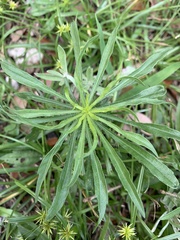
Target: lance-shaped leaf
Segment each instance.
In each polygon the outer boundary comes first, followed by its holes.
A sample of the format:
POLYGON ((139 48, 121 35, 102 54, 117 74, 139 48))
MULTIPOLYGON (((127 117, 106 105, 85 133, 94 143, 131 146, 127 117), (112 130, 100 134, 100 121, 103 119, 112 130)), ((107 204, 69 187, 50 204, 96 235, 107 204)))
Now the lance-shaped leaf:
MULTIPOLYGON (((100 224, 105 214, 106 206, 108 202, 108 198, 107 187, 105 178, 101 164, 97 156, 94 151, 92 151, 90 156, 91 158, 91 163, 93 172, 94 184, 95 190, 95 194, 97 198, 98 202, 98 206, 99 216, 98 223, 100 224)), ((93 148, 93 145, 90 133, 90 131, 87 131, 87 135, 88 143, 90 149, 93 148)))
POLYGON ((38 172, 39 175, 37 183, 36 192, 36 198, 38 197, 40 190, 40 189, 48 171, 48 170, 50 167, 53 157, 58 151, 64 141, 69 134, 73 132, 77 129, 79 128, 79 123, 77 123, 76 121, 71 124, 73 125, 68 126, 68 127, 67 131, 66 129, 62 132, 61 136, 57 142, 54 146, 46 155, 43 159, 39 167, 38 172))
POLYGON ((116 125, 111 122, 99 117, 97 120, 104 123, 108 126, 116 131, 116 132, 121 134, 128 139, 137 144, 145 147, 151 151, 157 156, 157 152, 156 151, 152 144, 144 137, 141 135, 136 133, 125 131, 120 128, 116 125))
POLYGON ((82 124, 82 128, 80 138, 78 143, 77 150, 75 154, 74 168, 72 177, 70 181, 69 186, 75 185, 74 184, 77 180, 82 170, 83 166, 84 155, 85 141, 86 124, 86 119, 84 119, 82 124))
POLYGON ((66 73, 67 71, 67 65, 66 58, 66 54, 63 48, 59 45, 58 46, 58 50, 57 48, 58 54, 58 58, 60 61, 61 67, 61 71, 62 69, 63 73, 66 73))
POLYGON ((98 71, 97 77, 91 92, 90 95, 90 102, 91 102, 94 95, 96 91, 102 80, 103 76, 104 73, 108 65, 110 57, 112 53, 114 46, 115 41, 116 39, 117 31, 119 26, 117 27, 116 27, 110 36, 108 40, 107 44, 104 49, 99 66, 98 71))
POLYGON ((175 62, 177 63, 168 63, 168 66, 160 71, 159 71, 146 79, 146 80, 143 81, 143 85, 138 85, 131 90, 127 91, 126 93, 121 96, 124 98, 126 98, 130 96, 134 96, 135 94, 143 89, 148 88, 150 86, 154 86, 159 84, 169 77, 170 76, 176 71, 180 68, 180 66, 179 62, 175 62))
POLYGON ((95 189, 95 195, 97 196, 98 202, 98 208, 99 214, 98 225, 101 222, 105 214, 106 206, 108 202, 108 198, 107 189, 106 181, 104 175, 101 164, 98 158, 96 157, 95 156, 93 152, 91 155, 91 161, 93 172, 94 183, 95 189))
POLYGON ((177 208, 173 210, 168 213, 167 213, 159 218, 162 220, 167 220, 171 219, 175 216, 178 215, 176 216, 180 215, 180 207, 177 207, 177 208))
POLYGON ((122 148, 123 148, 135 158, 148 169, 151 173, 153 175, 159 179, 162 182, 168 186, 173 188, 177 188, 179 184, 179 182, 175 176, 172 170, 170 169, 153 155, 139 146, 138 146, 135 144, 119 137, 119 138, 113 134, 108 130, 106 128, 106 132, 108 131, 108 133, 116 142, 120 144, 122 148))
POLYGON ((139 195, 137 192, 136 188, 133 183, 130 177, 130 175, 127 169, 122 160, 119 156, 115 150, 110 144, 108 140, 107 140, 99 129, 97 129, 99 135, 105 150, 114 167, 115 171, 116 171, 121 182, 123 186, 128 193, 132 201, 135 205, 142 216, 145 216, 143 205, 139 195))
POLYGON ((172 48, 165 48, 163 49, 162 49, 152 55, 137 69, 130 74, 130 76, 139 78, 140 77, 147 74, 152 71, 155 65, 166 56, 167 52, 172 50, 172 48))
POLYGON ((72 109, 72 106, 67 103, 65 103, 58 101, 54 99, 47 98, 43 96, 38 96, 30 92, 17 92, 19 93, 15 93, 15 95, 19 96, 19 97, 27 100, 31 100, 42 103, 49 104, 51 106, 57 106, 65 108, 72 109))
POLYGON ((153 86, 146 89, 140 91, 133 95, 129 96, 125 98, 124 99, 123 94, 121 98, 120 97, 121 101, 125 101, 138 98, 138 99, 141 98, 146 98, 148 97, 154 99, 159 97, 163 97, 166 93, 166 91, 164 87, 160 85, 156 85, 158 86, 153 86))
POLYGON ((55 116, 76 114, 80 112, 77 110, 66 110, 50 109, 49 110, 43 109, 23 109, 21 110, 16 110, 13 112, 17 115, 18 115, 23 118, 29 118, 44 117, 53 116, 51 117, 55 116))
POLYGON ((36 188, 36 200, 37 200, 43 182, 46 176, 52 162, 53 156, 57 153, 66 137, 67 137, 68 133, 62 133, 61 137, 58 140, 54 146, 46 155, 43 159, 39 167, 38 172, 38 178, 36 188))
POLYGON ((101 117, 104 117, 108 119, 130 125, 141 129, 154 135, 158 137, 170 138, 175 139, 179 141, 180 141, 180 131, 174 130, 176 129, 169 128, 169 127, 158 124, 145 123, 141 123, 132 121, 128 121, 112 115, 108 114, 100 114, 101 117))
POLYGON ((48 211, 47 217, 47 221, 48 221, 54 217, 62 207, 63 206, 67 196, 69 192, 69 184, 72 174, 72 169, 74 162, 74 150, 76 147, 77 135, 77 131, 75 131, 70 139, 69 144, 68 154, 67 155, 64 167, 61 173, 56 190, 56 194, 53 200, 53 202, 51 206, 48 211))
POLYGON ((9 63, 10 62, 4 60, 3 62, 2 60, 2 68, 6 74, 10 76, 13 79, 22 84, 31 88, 33 88, 37 90, 44 91, 42 92, 47 93, 53 96, 55 96, 65 101, 67 101, 65 97, 55 91, 47 86, 42 82, 32 76, 24 71, 23 71, 19 69, 13 65, 9 63))
POLYGON ((80 96, 81 103, 84 105, 85 101, 84 94, 83 95, 82 78, 82 65, 80 55, 81 50, 80 45, 80 41, 79 34, 76 22, 72 22, 70 30, 72 39, 73 46, 75 57, 76 64, 74 76, 75 82, 75 84, 79 92, 80 96))
POLYGON ((161 237, 157 239, 160 240, 172 240, 180 238, 180 232, 176 232, 176 233, 171 234, 167 236, 161 238, 161 237))
POLYGON ((167 104, 167 102, 162 100, 147 98, 139 98, 137 99, 133 99, 125 101, 124 101, 110 105, 102 107, 98 107, 93 109, 92 110, 91 112, 93 113, 110 112, 118 110, 120 110, 125 107, 132 105, 149 104, 167 104))

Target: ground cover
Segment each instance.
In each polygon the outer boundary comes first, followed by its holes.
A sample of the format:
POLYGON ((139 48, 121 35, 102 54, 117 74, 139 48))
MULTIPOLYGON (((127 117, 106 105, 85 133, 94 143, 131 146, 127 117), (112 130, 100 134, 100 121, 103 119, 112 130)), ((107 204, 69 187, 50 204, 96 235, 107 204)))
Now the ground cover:
POLYGON ((36 1, 0 1, 1 41, 0 112, 0 225, 1 239, 129 239, 180 239, 179 227, 180 201, 179 189, 180 129, 179 70, 180 66, 179 29, 179 1, 97 1, 72 1, 68 0, 36 1))

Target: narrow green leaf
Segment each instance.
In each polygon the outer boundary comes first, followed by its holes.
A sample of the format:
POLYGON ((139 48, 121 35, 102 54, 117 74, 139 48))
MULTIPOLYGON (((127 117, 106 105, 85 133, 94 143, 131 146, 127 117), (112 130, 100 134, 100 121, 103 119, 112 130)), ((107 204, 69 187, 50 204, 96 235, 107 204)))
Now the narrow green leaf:
POLYGON ((113 50, 115 41, 116 39, 117 31, 119 26, 117 27, 116 27, 110 36, 108 40, 107 44, 104 49, 99 66, 98 71, 98 73, 96 78, 96 82, 95 82, 91 92, 90 95, 90 102, 91 102, 94 95, 97 89, 97 88, 100 84, 102 80, 103 76, 104 73, 108 65, 109 60, 113 50))
POLYGON ((176 128, 179 132, 180 130, 180 98, 179 98, 176 110, 176 128))
POLYGON ((101 233, 99 237, 99 240, 105 240, 107 235, 108 235, 109 230, 110 218, 109 216, 108 216, 104 223, 103 227, 102 228, 101 233))
POLYGON ((131 86, 135 83, 139 82, 140 80, 136 78, 130 76, 126 76, 126 77, 119 78, 113 82, 117 83, 115 84, 114 85, 109 91, 106 95, 105 97, 111 96, 112 95, 118 91, 121 90, 126 87, 131 85, 131 86))
POLYGON ((74 162, 74 149, 76 148, 77 132, 78 131, 75 131, 70 139, 69 144, 69 148, 65 163, 64 167, 61 173, 60 178, 57 185, 56 194, 54 198, 51 206, 48 211, 47 217, 47 221, 48 221, 53 218, 56 214, 62 207, 63 206, 67 196, 69 192, 69 184, 72 174, 72 169, 74 162))
POLYGON ((92 110, 91 112, 93 113, 110 112, 118 110, 122 110, 120 109, 122 108, 133 105, 148 104, 167 104, 167 102, 162 100, 147 98, 137 98, 139 99, 135 99, 124 101, 117 103, 112 104, 107 106, 101 107, 97 107, 93 109, 92 110))
POLYGON ((93 172, 94 181, 95 191, 95 195, 97 196, 98 202, 98 208, 99 214, 98 225, 101 222, 105 214, 106 208, 106 204, 107 206, 108 200, 107 187, 105 178, 103 172, 101 164, 98 158, 92 153, 91 156, 91 161, 93 172))
POLYGON ((56 74, 49 73, 51 72, 49 71, 46 73, 35 73, 36 76, 44 80, 57 81, 59 82, 59 85, 63 85, 64 83, 65 77, 61 74, 57 72, 56 74))
POLYGON ((172 48, 165 48, 163 49, 162 49, 152 55, 137 69, 130 74, 130 76, 139 78, 140 77, 147 74, 152 71, 155 65, 166 55, 168 51, 172 50, 172 48))
MULTIPOLYGON (((93 150, 91 153, 91 163, 93 172, 94 184, 95 190, 95 194, 97 198, 98 202, 98 207, 99 215, 98 223, 99 225, 105 215, 106 207, 106 206, 108 202, 108 198, 107 187, 105 177, 102 168, 101 164, 97 156, 93 150)), ((90 131, 87 131, 87 135, 88 143, 90 150, 93 146, 92 143, 91 135, 90 137, 90 131)))
POLYGON ((149 97, 150 99, 154 99, 160 97, 160 98, 164 96, 166 93, 166 92, 165 88, 161 85, 157 85, 155 86, 149 87, 146 89, 144 89, 140 91, 133 95, 131 95, 128 97, 126 97, 122 95, 122 97, 120 97, 121 102, 122 101, 125 101, 138 98, 138 99, 141 98, 145 98, 149 97))
POLYGON ((162 220, 167 220, 171 219, 175 216, 178 215, 176 216, 180 215, 180 207, 177 208, 166 214, 159 218, 162 220))
POLYGON ((36 188, 36 200, 37 200, 39 195, 42 184, 44 180, 51 165, 52 160, 54 155, 57 153, 66 137, 67 137, 68 133, 67 131, 66 133, 62 133, 60 138, 58 140, 54 146, 46 155, 43 159, 39 167, 38 172, 38 178, 36 188))
POLYGON ((52 116, 50 117, 63 115, 76 114, 80 112, 77 110, 65 110, 49 109, 50 110, 42 109, 43 110, 35 109, 23 109, 21 110, 14 110, 14 113, 20 116, 20 117, 27 118, 45 117, 52 116))
MULTIPOLYGON (((39 149, 32 146, 28 143, 24 142, 24 138, 23 140, 19 139, 19 140, 15 138, 0 134, 0 137, 7 139, 11 141, 20 146, 24 146, 28 148, 28 149, 32 149, 40 153, 40 154, 42 153, 40 149, 39 151, 39 149)), ((8 144, 6 148, 6 145, 5 143, 0 145, 0 150, 2 150, 9 147, 11 146, 9 145, 8 144)))
POLYGON ((105 150, 107 152, 108 156, 112 163, 114 167, 123 186, 128 193, 132 201, 135 205, 143 217, 145 216, 145 214, 142 202, 137 192, 136 188, 133 183, 130 177, 129 173, 122 160, 116 152, 115 150, 110 144, 99 129, 97 129, 99 135, 105 150))
MULTIPOLYGON (((105 44, 103 31, 101 25, 98 20, 97 15, 95 15, 96 22, 98 31, 98 35, 100 40, 100 46, 101 56, 103 52, 105 47, 105 44)), ((113 72, 113 67, 110 61, 109 60, 107 67, 107 72, 110 76, 113 72)))
POLYGON ((106 120, 102 118, 97 118, 97 120, 104 123, 108 126, 116 131, 116 132, 121 134, 128 139, 133 142, 137 144, 138 145, 144 146, 145 147, 151 151, 157 156, 157 153, 154 147, 153 146, 146 138, 139 134, 131 132, 125 131, 121 129, 116 125, 111 122, 106 120))
POLYGON ((138 20, 144 17, 144 16, 148 16, 149 13, 153 12, 157 9, 161 7, 166 3, 169 1, 165 0, 163 1, 161 1, 156 4, 151 6, 151 7, 146 8, 143 10, 139 12, 139 10, 135 16, 129 13, 128 15, 127 13, 127 18, 124 22, 124 24, 121 24, 120 29, 120 30, 124 30, 122 29, 129 27, 127 26, 131 26, 135 23, 134 22, 140 21, 138 20), (129 18, 131 19, 128 19, 129 18))
POLYGON ((133 143, 131 143, 127 140, 120 138, 119 138, 106 129, 105 131, 109 133, 107 134, 110 135, 114 140, 120 144, 122 148, 123 148, 135 158, 142 164, 156 177, 162 182, 168 186, 173 188, 177 188, 179 184, 179 182, 175 176, 172 170, 170 169, 153 155, 147 151, 142 148, 138 146, 133 143))
POLYGON ((69 186, 75 185, 74 184, 77 180, 82 170, 83 166, 84 154, 85 140, 86 124, 86 119, 83 120, 83 121, 81 133, 77 148, 77 150, 75 154, 75 161, 73 173, 71 180, 69 184, 69 186))
POLYGON ((70 30, 72 39, 73 45, 75 55, 75 59, 77 63, 78 61, 78 60, 81 48, 80 50, 80 41, 79 34, 76 22, 75 21, 71 23, 71 27, 70 30))
POLYGON ((67 128, 69 129, 64 131, 61 135, 61 136, 57 142, 54 146, 46 155, 43 159, 39 167, 38 172, 39 175, 36 188, 36 200, 39 194, 40 190, 40 189, 44 180, 49 169, 54 155, 57 153, 63 142, 70 133, 76 130, 79 126, 79 122, 73 122, 73 124, 67 128))
POLYGON ((130 96, 134 96, 138 92, 146 88, 150 88, 148 87, 153 86, 160 84, 161 83, 175 72, 180 68, 180 66, 179 62, 175 62, 177 63, 169 63, 169 65, 165 68, 163 70, 159 71, 146 79, 147 80, 143 81, 143 85, 139 85, 135 87, 131 90, 130 90, 124 94, 123 95, 123 96, 121 97, 126 98, 130 96))
POLYGON ((34 118, 32 119, 24 118, 18 115, 14 114, 8 114, 8 116, 12 119, 14 119, 17 124, 22 124, 22 123, 26 125, 32 126, 43 130, 54 130, 63 128, 64 126, 77 119, 81 117, 81 114, 77 114, 77 115, 71 117, 68 115, 63 115, 55 117, 51 117, 51 119, 47 118, 34 118), (50 121, 50 125, 44 125, 38 123, 49 123, 50 121), (54 121, 61 121, 60 123, 55 125, 54 121))
POLYGON ((71 107, 68 103, 63 103, 54 99, 47 98, 43 96, 39 96, 32 94, 34 93, 28 92, 17 92, 19 93, 15 93, 15 95, 19 96, 19 97, 27 100, 31 100, 42 103, 50 104, 52 106, 59 106, 65 108, 72 109, 72 105, 71 107))
POLYGON ((178 233, 179 232, 175 233, 174 233, 167 236, 161 238, 157 238, 157 240, 178 240, 176 239, 180 238, 180 232, 178 233))
POLYGON ((98 142, 98 138, 96 130, 94 126, 94 123, 92 119, 88 116, 87 118, 88 124, 89 127, 92 133, 93 137, 93 145, 92 143, 90 148, 89 148, 90 150, 86 153, 85 153, 84 157, 90 156, 89 155, 93 152, 94 152, 97 146, 98 142))
POLYGON ((35 88, 37 90, 44 91, 42 92, 47 93, 53 96, 55 96, 65 101, 67 101, 66 98, 59 93, 58 93, 44 84, 44 83, 35 78, 29 74, 19 69, 13 65, 9 63, 10 62, 4 60, 3 62, 2 60, 2 68, 6 74, 10 76, 13 79, 22 84, 31 88, 35 88))
MULTIPOLYGON (((82 82, 82 56, 85 50, 85 47, 86 47, 90 44, 91 40, 87 42, 84 48, 81 50, 80 40, 79 35, 79 33, 76 22, 73 22, 71 25, 71 33, 72 41, 74 49, 75 59, 76 63, 74 76, 75 80, 75 84, 78 90, 79 91, 81 104, 84 105, 85 103, 84 93, 82 82)), ((92 41, 94 40, 93 38, 92 41)))
MULTIPOLYGON (((34 198, 36 198, 36 196, 34 192, 25 184, 22 184, 20 181, 16 180, 13 182, 24 191, 28 193, 28 194, 34 198)), ((50 207, 50 204, 42 198, 38 196, 37 199, 37 201, 41 204, 43 205, 41 206, 48 207, 46 208, 50 207)))
POLYGON ((159 124, 141 123, 132 121, 128 121, 112 115, 106 114, 101 114, 98 116, 106 117, 104 118, 110 119, 114 121, 120 122, 126 124, 139 128, 156 136, 160 137, 176 139, 176 140, 180 141, 180 131, 175 130, 166 126, 161 125, 159 124))
POLYGON ((95 41, 98 37, 96 34, 95 36, 90 38, 90 40, 89 38, 83 47, 82 46, 80 53, 79 51, 78 62, 78 66, 80 66, 82 59, 83 55, 84 57, 85 52, 89 46, 89 45, 93 43, 93 41, 95 41))

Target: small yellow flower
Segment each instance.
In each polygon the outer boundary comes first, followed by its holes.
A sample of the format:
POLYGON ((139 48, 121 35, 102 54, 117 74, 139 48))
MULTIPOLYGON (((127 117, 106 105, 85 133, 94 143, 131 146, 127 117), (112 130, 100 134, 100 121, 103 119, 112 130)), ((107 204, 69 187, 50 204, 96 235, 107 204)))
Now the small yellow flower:
POLYGON ((118 234, 122 237, 126 239, 124 240, 131 240, 133 236, 134 236, 136 235, 135 230, 135 228, 131 227, 132 225, 131 223, 128 227, 127 224, 127 223, 121 227, 120 226, 120 230, 118 230, 118 234))
POLYGON ((62 6, 65 7, 70 5, 72 3, 68 0, 62 0, 62 6))
POLYGON ((0 14, 2 14, 4 10, 1 6, 0 9, 0 14))
POLYGON ((69 32, 70 31, 70 27, 68 23, 65 24, 61 25, 57 25, 57 30, 58 28, 57 33, 59 33, 61 37, 62 33, 69 32))
POLYGON ((46 219, 46 211, 40 211, 42 212, 37 211, 38 215, 38 216, 35 220, 37 224, 41 227, 42 231, 43 234, 43 232, 46 233, 48 236, 48 238, 51 234, 52 236, 53 230, 57 228, 57 222, 54 220, 48 221, 44 220, 46 219))
POLYGON ((72 228, 72 225, 68 222, 67 226, 60 230, 59 229, 58 235, 59 233, 60 239, 58 240, 74 240, 74 235, 76 235, 76 231, 75 233, 71 228, 72 228))
POLYGON ((59 58, 56 62, 55 67, 55 69, 60 69, 62 66, 60 61, 59 58))
POLYGON ((12 10, 16 9, 18 6, 18 4, 13 1, 10 0, 9 3, 9 8, 12 10))

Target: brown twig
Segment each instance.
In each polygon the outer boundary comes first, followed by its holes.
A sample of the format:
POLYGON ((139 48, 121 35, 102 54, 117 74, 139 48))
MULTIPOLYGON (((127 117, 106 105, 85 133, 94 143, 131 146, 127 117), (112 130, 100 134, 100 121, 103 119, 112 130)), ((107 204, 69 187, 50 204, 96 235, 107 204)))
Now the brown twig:
MULTIPOLYGON (((83 200, 84 203, 89 202, 96 198, 96 197, 94 194, 93 196, 85 198, 83 200)), ((119 186, 116 186, 112 188, 108 189, 107 193, 108 192, 109 193, 114 191, 122 187, 120 186, 122 185, 117 185, 119 186)))

